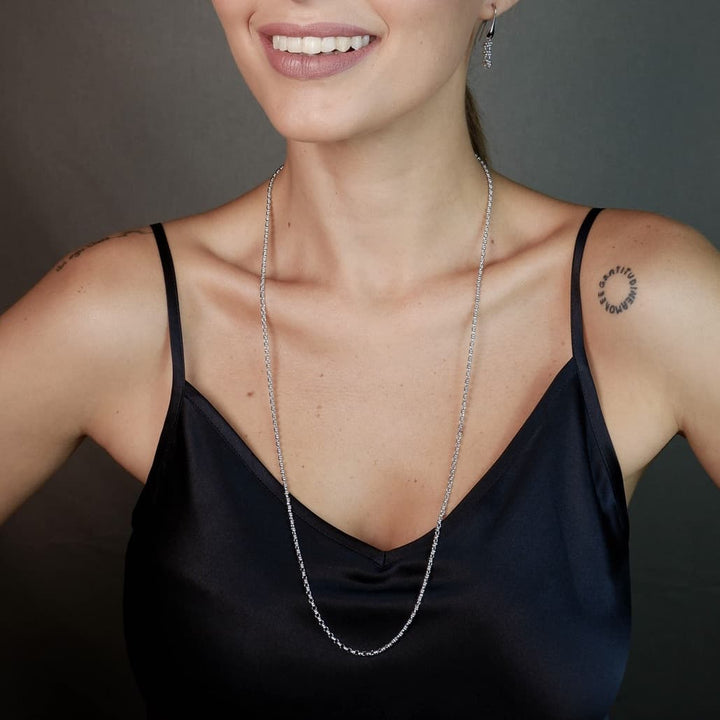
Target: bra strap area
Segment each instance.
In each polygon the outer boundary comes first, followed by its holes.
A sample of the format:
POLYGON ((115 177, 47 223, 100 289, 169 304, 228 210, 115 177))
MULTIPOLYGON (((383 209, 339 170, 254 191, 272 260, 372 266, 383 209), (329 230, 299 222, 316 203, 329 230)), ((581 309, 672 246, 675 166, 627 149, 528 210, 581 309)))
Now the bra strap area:
POLYGON ((573 258, 571 284, 571 323, 572 347, 590 429, 594 438, 594 445, 599 452, 594 455, 596 462, 593 475, 600 504, 610 518, 614 518, 618 533, 627 540, 629 524, 622 473, 603 414, 594 380, 589 365, 584 340, 580 282, 580 273, 583 254, 592 225, 603 208, 592 208, 587 214, 577 235, 573 258))
POLYGON ((161 261, 164 276, 166 293, 170 343, 173 373, 172 394, 171 405, 175 402, 179 402, 185 379, 184 354, 178 291, 176 277, 171 253, 163 225, 159 222, 150 226, 155 237, 161 261))
POLYGON ((584 251, 590 230, 596 218, 603 208, 591 208, 587 214, 579 230, 575 244, 572 267, 571 284, 571 331, 573 355, 578 363, 586 369, 588 365, 583 338, 583 323, 580 284, 580 271, 584 251))
POLYGON ((177 427, 181 412, 185 380, 183 342, 177 284, 171 253, 162 223, 151 224, 161 260, 166 292, 172 371, 172 387, 170 400, 152 464, 144 487, 132 512, 132 527, 139 528, 151 515, 151 509, 155 504, 166 478, 167 463, 173 455, 176 442, 177 427))

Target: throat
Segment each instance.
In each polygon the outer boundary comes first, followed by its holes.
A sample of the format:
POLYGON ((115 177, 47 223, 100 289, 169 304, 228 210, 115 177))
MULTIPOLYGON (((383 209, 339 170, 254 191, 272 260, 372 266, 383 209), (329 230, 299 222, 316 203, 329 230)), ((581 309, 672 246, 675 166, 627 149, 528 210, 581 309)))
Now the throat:
POLYGON ((270 249, 274 265, 270 272, 276 276, 316 282, 343 289, 346 296, 366 290, 377 295, 400 297, 414 292, 437 281, 447 282, 478 271, 491 188, 481 166, 471 155, 470 172, 480 174, 459 186, 427 184, 424 177, 386 178, 366 175, 366 169, 356 172, 353 159, 346 163, 348 171, 341 176, 324 172, 329 157, 315 161, 290 151, 288 164, 278 177, 273 197, 270 249))

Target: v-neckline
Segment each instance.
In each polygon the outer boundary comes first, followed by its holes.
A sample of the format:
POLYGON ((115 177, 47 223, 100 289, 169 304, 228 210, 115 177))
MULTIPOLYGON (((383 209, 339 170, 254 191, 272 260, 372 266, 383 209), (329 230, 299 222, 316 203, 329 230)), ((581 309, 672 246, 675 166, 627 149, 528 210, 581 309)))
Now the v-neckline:
MULTIPOLYGON (((576 365, 572 356, 558 371, 536 404, 501 453, 486 471, 471 487, 443 521, 443 528, 458 521, 471 505, 491 489, 511 464, 515 449, 528 441, 541 426, 536 422, 542 414, 545 406, 566 384, 575 375, 576 365)), ((208 398, 186 379, 183 394, 211 423, 245 465, 281 503, 284 511, 285 501, 283 485, 250 448, 238 432, 208 398)), ((386 550, 378 548, 331 524, 290 494, 294 513, 312 528, 331 539, 383 566, 419 549, 428 549, 435 527, 402 545, 386 550)))

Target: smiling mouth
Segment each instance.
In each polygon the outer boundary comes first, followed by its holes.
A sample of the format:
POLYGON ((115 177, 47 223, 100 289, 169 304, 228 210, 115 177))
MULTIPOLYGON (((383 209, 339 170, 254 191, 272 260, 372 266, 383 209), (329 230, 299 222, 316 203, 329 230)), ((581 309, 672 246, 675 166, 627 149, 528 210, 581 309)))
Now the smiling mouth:
POLYGON ((274 50, 293 54, 312 55, 319 55, 342 54, 359 50, 369 45, 375 38, 369 35, 347 36, 329 36, 325 37, 311 36, 296 36, 272 35, 272 46, 274 50))
POLYGON ((381 39, 361 27, 345 24, 324 22, 306 25, 283 23, 270 24, 259 27, 258 32, 269 62, 273 69, 285 77, 296 80, 316 80, 330 77, 345 72, 356 66, 373 53, 381 39))

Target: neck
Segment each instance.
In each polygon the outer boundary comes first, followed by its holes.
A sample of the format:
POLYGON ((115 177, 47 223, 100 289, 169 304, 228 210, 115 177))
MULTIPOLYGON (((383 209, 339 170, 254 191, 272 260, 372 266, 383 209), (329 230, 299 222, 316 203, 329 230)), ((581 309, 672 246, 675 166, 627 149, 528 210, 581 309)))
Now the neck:
POLYGON ((399 291, 430 277, 476 266, 478 258, 478 234, 483 225, 487 195, 487 182, 484 171, 475 158, 462 115, 450 124, 445 116, 434 123, 408 119, 398 127, 358 139, 336 143, 310 143, 288 142, 286 164, 276 183, 273 200, 273 239, 279 255, 285 255, 284 265, 294 276, 343 286, 344 292, 375 295, 399 291))

